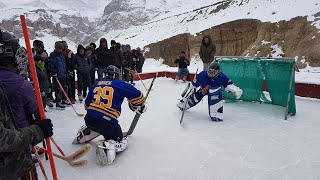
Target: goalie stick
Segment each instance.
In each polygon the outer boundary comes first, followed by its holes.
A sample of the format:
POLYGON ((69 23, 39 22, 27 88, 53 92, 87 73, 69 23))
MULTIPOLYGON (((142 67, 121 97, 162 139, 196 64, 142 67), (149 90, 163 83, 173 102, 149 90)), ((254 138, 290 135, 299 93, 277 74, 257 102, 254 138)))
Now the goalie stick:
MULTIPOLYGON (((137 111, 132 122, 128 131, 123 133, 123 136, 126 137, 132 134, 136 126, 141 115, 141 113, 140 115, 137 111)), ((152 81, 150 86, 146 94, 144 101, 145 102, 151 90, 155 80, 157 76, 157 74, 156 74, 152 81)))
MULTIPOLYGON (((191 85, 191 83, 189 83, 187 87, 187 89, 185 89, 185 90, 181 95, 182 97, 186 97, 186 101, 184 105, 183 111, 180 119, 180 124, 182 124, 183 120, 187 105, 188 101, 190 97, 194 92, 193 88, 192 90, 191 88, 187 94, 187 91, 191 85)), ((197 75, 198 69, 198 68, 197 68, 194 78, 195 80, 197 75)))
MULTIPOLYGON (((89 144, 86 144, 86 145, 82 147, 78 150, 69 156, 62 156, 57 154, 53 152, 53 156, 57 157, 58 158, 68 162, 70 166, 75 167, 79 167, 85 165, 87 162, 87 160, 84 160, 76 161, 84 156, 89 153, 92 148, 93 147, 89 144)), ((46 150, 40 147, 37 146, 35 147, 41 151, 45 151, 46 150)))

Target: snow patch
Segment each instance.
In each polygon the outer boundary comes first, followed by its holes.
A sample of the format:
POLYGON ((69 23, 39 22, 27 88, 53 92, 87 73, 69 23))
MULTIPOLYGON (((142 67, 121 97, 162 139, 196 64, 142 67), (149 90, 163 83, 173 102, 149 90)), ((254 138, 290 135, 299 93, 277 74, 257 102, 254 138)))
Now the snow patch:
POLYGON ((271 57, 277 58, 281 57, 279 58, 283 57, 284 53, 282 49, 282 47, 281 47, 277 44, 273 45, 271 45, 272 50, 271 53, 271 57))
POLYGON ((264 40, 262 40, 261 43, 262 45, 266 45, 271 43, 271 42, 264 40))

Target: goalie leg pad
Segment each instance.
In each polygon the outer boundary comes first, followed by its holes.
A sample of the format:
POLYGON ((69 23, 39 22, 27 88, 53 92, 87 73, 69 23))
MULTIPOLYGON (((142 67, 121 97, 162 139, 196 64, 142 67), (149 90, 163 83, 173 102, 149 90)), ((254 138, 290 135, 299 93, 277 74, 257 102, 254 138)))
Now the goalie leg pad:
POLYGON ((209 115, 211 119, 211 120, 216 121, 222 121, 223 119, 223 106, 222 95, 222 91, 220 87, 216 87, 214 88, 210 88, 209 90, 208 97, 208 101, 209 115))
POLYGON ((184 109, 187 110, 199 103, 202 99, 203 97, 203 93, 202 95, 201 91, 196 91, 198 92, 194 93, 187 98, 183 98, 183 99, 179 101, 177 105, 180 110, 183 111, 184 107, 187 107, 184 109), (185 103, 187 103, 186 106, 185 105, 185 103))
POLYGON ((81 144, 86 143, 99 136, 100 134, 94 131, 93 131, 90 129, 85 125, 83 125, 78 131, 78 132, 75 138, 72 143, 75 144, 81 144))
POLYGON ((115 159, 116 153, 115 146, 116 142, 113 140, 106 140, 108 141, 102 140, 97 142, 97 147, 96 152, 97 164, 101 165, 102 166, 106 166, 104 165, 111 164, 115 159))

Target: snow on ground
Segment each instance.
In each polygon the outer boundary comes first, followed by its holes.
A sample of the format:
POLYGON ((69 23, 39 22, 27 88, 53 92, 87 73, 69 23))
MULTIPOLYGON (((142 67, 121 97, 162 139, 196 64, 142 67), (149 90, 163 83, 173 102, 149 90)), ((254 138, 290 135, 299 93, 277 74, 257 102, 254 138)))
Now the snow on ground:
MULTIPOLYGON (((125 151, 117 155, 116 159, 112 165, 101 167, 95 163, 95 144, 100 137, 90 143, 94 148, 85 158, 89 161, 85 167, 73 168, 63 161, 55 159, 59 179, 68 180, 106 179, 121 180, 131 179, 142 180, 184 180, 245 179, 270 180, 268 179, 320 179, 320 154, 320 122, 317 117, 317 113, 320 107, 320 101, 303 98, 297 98, 297 116, 289 117, 287 121, 283 120, 285 108, 278 106, 248 102, 224 103, 224 114, 225 118, 223 122, 213 122, 209 119, 206 98, 195 107, 186 112, 183 124, 178 124, 182 113, 175 105, 186 84, 181 82, 175 83, 172 79, 162 78, 157 78, 147 101, 148 110, 142 115, 133 134, 129 139, 129 146, 125 151)), ((54 125, 55 139, 68 156, 82 146, 70 144, 76 134, 79 127, 84 124, 83 119, 75 115, 70 107, 63 111, 48 109, 47 117, 52 118, 54 125)), ((128 128, 134 115, 129 109, 125 100, 123 104, 123 109, 119 122, 125 132, 128 128)), ((85 112, 82 104, 76 102, 76 109, 80 112, 85 112)), ((48 174, 50 175, 49 162, 45 160, 44 164, 48 174)), ((144 88, 138 80, 136 87, 145 93, 144 88)), ((145 80, 145 85, 149 85, 152 80, 145 80)))

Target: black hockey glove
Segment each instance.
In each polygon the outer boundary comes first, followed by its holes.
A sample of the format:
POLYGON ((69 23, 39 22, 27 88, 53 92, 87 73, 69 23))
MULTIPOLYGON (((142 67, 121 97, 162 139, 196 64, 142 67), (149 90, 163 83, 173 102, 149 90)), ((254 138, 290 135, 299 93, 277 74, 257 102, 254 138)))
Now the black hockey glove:
POLYGON ((39 120, 35 121, 35 125, 39 126, 41 129, 43 133, 44 137, 44 138, 48 138, 52 136, 53 134, 53 126, 51 122, 51 119, 45 119, 43 120, 39 120))
POLYGON ((146 108, 145 104, 140 105, 142 106, 138 106, 137 111, 138 114, 140 114, 144 113, 147 109, 147 106, 146 108))
POLYGON ((133 112, 137 111, 137 113, 141 114, 145 112, 147 108, 146 108, 145 104, 143 104, 139 106, 133 105, 130 101, 129 103, 129 108, 133 111, 135 111, 133 112))

